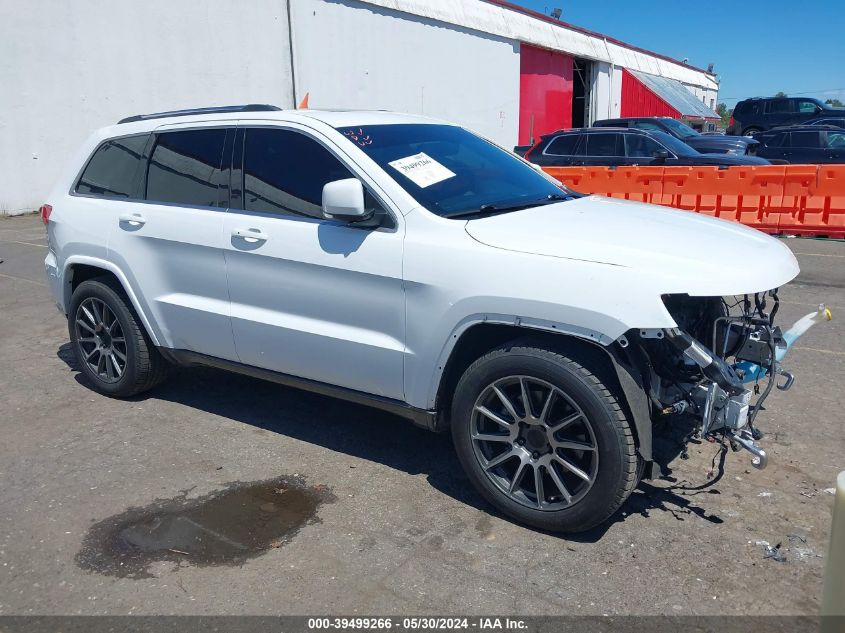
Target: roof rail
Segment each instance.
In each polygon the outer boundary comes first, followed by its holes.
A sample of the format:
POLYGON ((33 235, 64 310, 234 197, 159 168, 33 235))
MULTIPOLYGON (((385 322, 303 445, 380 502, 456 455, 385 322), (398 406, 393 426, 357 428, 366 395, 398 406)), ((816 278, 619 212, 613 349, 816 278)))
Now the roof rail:
POLYGON ((246 104, 244 105, 220 106, 179 110, 147 114, 140 114, 124 118, 118 121, 118 124, 128 123, 152 119, 183 116, 236 112, 247 112, 278 111, 282 108, 267 104, 246 104))

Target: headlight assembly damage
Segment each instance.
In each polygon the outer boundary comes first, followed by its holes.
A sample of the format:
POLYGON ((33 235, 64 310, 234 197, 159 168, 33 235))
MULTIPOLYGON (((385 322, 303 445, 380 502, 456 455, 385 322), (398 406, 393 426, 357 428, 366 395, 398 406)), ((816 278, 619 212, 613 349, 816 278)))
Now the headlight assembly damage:
POLYGON ((716 441, 727 441, 733 450, 747 449, 753 455, 752 464, 759 469, 767 467, 767 454, 757 443, 763 436, 755 425, 757 415, 774 387, 786 391, 793 385, 794 377, 780 365, 790 347, 814 324, 831 318, 831 312, 824 306, 800 319, 784 332, 774 322, 779 303, 776 289, 768 292, 742 296, 729 301, 722 298, 681 295, 665 295, 662 300, 678 326, 672 329, 632 331, 618 341, 624 348, 638 344, 647 357, 648 390, 654 418, 691 414, 697 422, 691 436, 716 441))

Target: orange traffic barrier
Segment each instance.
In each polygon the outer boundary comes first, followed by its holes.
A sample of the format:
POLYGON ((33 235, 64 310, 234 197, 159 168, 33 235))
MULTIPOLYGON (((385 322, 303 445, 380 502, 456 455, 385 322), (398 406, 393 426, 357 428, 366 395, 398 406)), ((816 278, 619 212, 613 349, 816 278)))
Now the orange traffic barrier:
POLYGON ((664 205, 739 222, 766 232, 845 238, 845 165, 773 165, 769 166, 705 167, 546 167, 545 171, 576 191, 664 205))

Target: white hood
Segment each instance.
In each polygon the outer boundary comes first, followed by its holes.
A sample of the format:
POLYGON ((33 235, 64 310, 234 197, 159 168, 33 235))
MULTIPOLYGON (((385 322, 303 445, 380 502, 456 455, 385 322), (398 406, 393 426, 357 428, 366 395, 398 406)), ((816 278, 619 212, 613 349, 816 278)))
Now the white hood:
POLYGON ((666 293, 684 293, 701 296, 721 296, 759 292, 782 286, 794 278, 799 272, 797 261, 789 249, 778 240, 741 224, 716 219, 696 213, 676 210, 665 207, 596 196, 587 197, 468 221, 465 230, 477 241, 496 248, 553 257, 601 263, 633 269, 642 275, 641 281, 666 293))

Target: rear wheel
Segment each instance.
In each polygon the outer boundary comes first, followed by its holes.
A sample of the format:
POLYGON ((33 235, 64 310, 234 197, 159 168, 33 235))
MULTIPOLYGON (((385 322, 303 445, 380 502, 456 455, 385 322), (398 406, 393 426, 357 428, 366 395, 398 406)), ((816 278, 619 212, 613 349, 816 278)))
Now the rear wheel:
POLYGON ((584 531, 608 519, 621 505, 636 485, 638 478, 638 460, 630 426, 618 403, 606 386, 588 369, 561 354, 528 343, 499 348, 485 355, 470 366, 459 382, 453 403, 451 425, 454 444, 460 460, 471 481, 483 496, 503 513, 523 523, 546 530, 562 532, 584 531))
POLYGON ((743 135, 749 137, 753 135, 762 131, 761 129, 754 127, 748 127, 743 133, 743 135))
POLYGON ((80 369, 96 391, 113 397, 129 397, 150 389, 160 383, 166 376, 168 365, 151 341, 119 285, 108 277, 83 281, 75 290, 71 298, 68 321, 70 340, 80 369))

